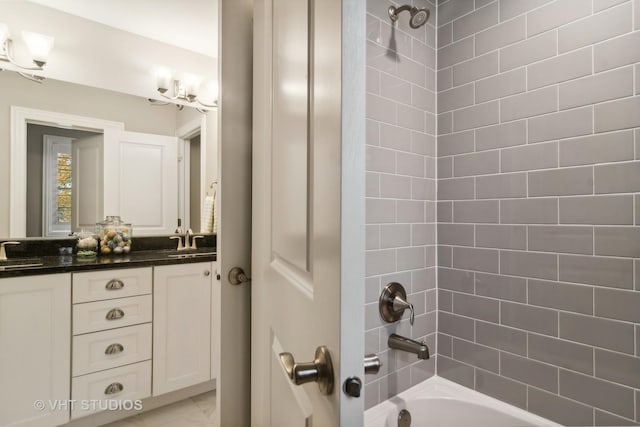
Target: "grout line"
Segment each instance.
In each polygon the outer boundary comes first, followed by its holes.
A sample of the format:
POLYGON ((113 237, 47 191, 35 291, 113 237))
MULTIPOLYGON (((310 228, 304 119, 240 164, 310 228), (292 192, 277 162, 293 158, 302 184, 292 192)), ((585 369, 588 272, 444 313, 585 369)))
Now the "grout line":
MULTIPOLYGON (((444 335, 449 336, 457 340, 472 343, 482 347, 494 349, 494 350, 530 360, 549 366, 566 371, 586 376, 620 386, 626 388, 635 389, 632 386, 620 383, 595 375, 595 350, 605 351, 628 357, 634 357, 631 355, 599 347, 595 347, 590 345, 561 338, 539 334, 539 333, 506 326, 508 328, 518 330, 527 334, 526 346, 527 350, 527 355, 524 356, 519 353, 515 353, 505 349, 479 343, 458 336, 443 332, 438 332, 444 335), (528 356, 528 349, 529 334, 539 335, 545 337, 580 345, 585 347, 589 347, 592 352, 593 373, 587 373, 566 367, 555 365, 553 363, 528 356)), ((501 327, 505 327, 501 324, 496 324, 482 320, 472 319, 480 322, 493 324, 501 327)), ((448 314, 457 315, 454 313, 444 312, 448 314)), ((474 334, 475 332, 475 322, 474 324, 474 334)))
MULTIPOLYGON (((474 179, 474 197, 476 197, 477 196, 476 191, 477 190, 476 185, 478 175, 471 175, 466 178, 469 178, 473 177, 474 179)), ((436 291, 436 313, 438 312, 439 304, 437 297, 439 293, 438 291, 441 289, 438 285, 435 289, 436 291)), ((436 264, 435 268, 436 274, 436 283, 438 283, 438 266, 439 260, 436 252, 436 264)), ((474 247, 477 243, 475 237, 475 232, 478 224, 477 223, 473 223, 474 227, 474 247)), ((474 342, 476 339, 476 335, 475 337, 476 329, 476 324, 478 320, 474 319, 474 342)), ((562 196, 567 198, 574 197, 583 197, 586 195, 568 195, 566 196, 562 196)), ((450 111, 452 131, 455 127, 453 125, 453 112, 451 112, 450 111)), ((595 289, 596 289, 594 285, 588 285, 584 284, 584 286, 590 286, 592 289, 592 295, 595 294, 595 289)), ((474 366, 474 388, 476 388, 476 376, 475 374, 477 370, 474 366)), ((528 342, 528 337, 525 344, 526 346, 526 354, 528 355, 529 353, 528 342)), ((593 231, 592 234, 594 240, 593 249, 594 254, 595 252, 595 234, 593 231)), ((439 326, 437 322, 437 315, 436 317, 436 336, 439 332, 438 326, 439 328, 439 326)), ((528 128, 529 120, 528 120, 524 123, 526 123, 527 133, 527 143, 528 141, 528 128)), ((528 248, 528 232, 526 236, 525 237, 526 241, 525 239, 527 250, 528 248)), ((559 395, 560 391, 559 376, 558 379, 558 392, 554 394, 559 395)), ((438 242, 437 233, 437 229, 436 232, 436 248, 437 250, 439 244, 438 242)), ((637 350, 637 346, 638 344, 635 340, 635 334, 634 337, 634 349, 637 350)), ((437 29, 438 27, 436 22, 436 49, 438 49, 437 46, 437 33, 438 33, 437 29)), ((501 163, 500 161, 499 170, 501 172, 496 175, 502 175, 502 172, 501 163)), ((635 203, 632 202, 633 210, 634 208, 633 214, 635 219, 635 203)), ((475 138, 474 139, 474 151, 475 153, 477 149, 476 145, 475 138)), ((526 389, 527 391, 527 406, 528 404, 528 397, 529 387, 528 385, 526 389)), ((555 337, 557 339, 572 342, 571 340, 567 340, 563 338, 555 337)), ((446 201, 451 204, 451 209, 453 209, 453 205, 454 201, 446 201)), ((592 75, 595 68, 593 62, 593 58, 592 61, 592 75)), ((455 20, 451 21, 451 27, 453 27, 453 22, 462 17, 459 17, 455 20)), ((633 67, 633 71, 634 77, 636 72, 636 68, 632 66, 633 67)), ((501 150, 499 150, 499 162, 501 159, 501 150)), ((592 166, 592 173, 595 173, 595 166, 592 166)), ((499 206, 500 206, 503 200, 501 199, 497 199, 495 200, 499 200, 499 206)), ((439 179, 435 179, 436 184, 436 188, 437 188, 439 179)), ((608 195, 599 195, 603 197, 610 196, 612 195, 610 194, 606 194, 608 195)), ((453 67, 456 65, 452 65, 450 68, 451 72, 453 72, 453 67)), ((436 123, 436 135, 438 135, 438 128, 436 123)), ((560 219, 559 214, 559 203, 558 206, 558 220, 560 219)), ((557 258, 559 261, 560 253, 556 254, 557 258)), ((527 285, 527 302, 528 300, 528 292, 529 288, 527 285)), ((558 168, 560 164, 559 160, 559 151, 558 154, 558 168)), ((453 170, 453 156, 451 156, 452 160, 452 172, 453 170)), ((593 3, 592 5, 592 15, 594 14, 593 9, 594 11, 593 3)), ((525 331, 527 332, 527 338, 531 332, 530 331, 525 331)), ((440 93, 440 92, 436 87, 436 94, 440 93)), ((527 184, 527 189, 526 193, 528 196, 528 181, 527 184)), ((622 194, 626 195, 629 193, 614 193, 617 194, 622 194)), ((614 164, 619 162, 609 162, 609 164, 614 164)), ((563 254, 569 256, 573 255, 577 255, 575 254, 563 254)), ((593 304, 595 307, 595 298, 593 298, 593 304)), ((559 267, 557 270, 557 277, 559 274, 559 267)), ((452 293, 452 297, 455 292, 456 291, 449 291, 452 293)), ((475 292, 475 279, 474 281, 474 294, 475 292)), ((436 197, 436 202, 440 202, 442 200, 437 200, 437 198, 436 197)), ((592 51, 594 50, 593 44, 591 47, 592 51)), ((576 165, 578 166, 573 166, 576 167, 580 167, 583 165, 576 165)), ((474 276, 479 273, 473 272, 474 276)), ((436 178, 437 176, 437 165, 436 167, 436 178)), ((629 259, 626 257, 619 257, 625 259, 629 259)), ((527 283, 531 280, 533 279, 527 279, 527 283)), ((592 229, 595 230, 595 228, 592 224, 592 229)), ((474 43, 474 53, 475 51, 475 41, 474 43)), ((501 218, 499 216, 499 222, 501 222, 501 218)), ((529 227, 529 224, 527 224, 527 231, 529 227)), ((474 58, 470 59, 471 60, 476 59, 475 55, 474 58)), ((500 302, 499 307, 503 306, 500 302)), ((527 25, 526 22, 527 21, 525 18, 525 25, 527 25)), ((594 108, 592 106, 592 114, 593 112, 594 108)), ((557 312, 561 312, 561 310, 556 310, 557 312)), ((635 78, 634 79, 634 88, 635 86, 635 78)), ((460 153, 463 154, 471 154, 469 153, 460 153)), ((499 364, 499 371, 501 371, 500 366, 499 364)), ((438 68, 437 63, 436 64, 436 69, 438 68)), ((584 345, 586 344, 580 343, 580 345, 584 345)), ((592 353, 595 357, 593 349, 592 353)), ((628 354, 624 353, 620 354, 624 354, 628 356, 628 354)), ((456 360, 452 356, 451 359, 456 360)), ((540 170, 547 170, 545 169, 537 169, 540 170)), ((480 199, 483 200, 490 200, 488 199, 480 199)), ((591 345, 592 349, 594 348, 595 347, 591 345)), ((437 110, 437 105, 436 103, 436 112, 437 110)), ((576 224, 576 226, 581 226, 578 224, 576 224)), ((635 264, 633 267, 635 271, 635 264)), ((594 362, 594 369, 595 367, 595 360, 594 362)), ((566 369, 570 372, 572 370, 566 369)), ((631 195, 632 200, 633 200, 633 196, 631 195)), ((635 150, 635 144, 634 146, 634 152, 635 150)), ((527 200, 527 197, 523 198, 527 200)), ((607 225, 603 225, 604 228, 607 225)), ((499 266, 499 272, 500 270, 500 264, 499 266)), ((503 301, 499 299, 498 299, 498 301, 503 301)), ((452 179, 457 179, 455 178, 449 178, 452 179)), ((436 57, 436 61, 437 61, 437 55, 436 57)), ((559 99, 558 101, 558 106, 559 104, 559 99)), ((569 312, 570 313, 574 314, 575 313, 569 312)), ((593 134, 593 130, 592 128, 592 132, 593 134)), ((436 136, 436 140, 437 142, 437 138, 436 136)), ((436 217, 436 221, 437 223, 437 219, 436 217)), ((610 225, 608 226, 612 226, 614 225, 610 225)), ((610 351, 612 350, 608 350, 606 351, 610 351)), ((594 370, 594 374, 595 376, 595 372, 594 370)), ((594 412, 595 414, 595 410, 594 408, 594 412)), ((583 19, 578 20, 579 21, 583 19)), ((599 288, 601 288, 600 285, 599 288)), ((448 3, 443 3, 446 4, 448 3)), ((526 12, 527 13, 530 11, 526 12)), ((522 15, 517 15, 520 16, 522 15)), ((557 48, 559 47, 558 45, 557 48)), ((611 70, 606 70, 609 71, 611 70)), ((452 84, 453 86, 453 81, 452 84)), ((634 92, 635 94, 635 89, 634 92)), ((474 128, 477 129, 479 128, 474 128)), ((475 131, 474 134, 475 136, 475 131)), ((567 168, 568 169, 571 167, 567 168)), ((528 176, 528 171, 527 174, 528 176)), ((586 196, 589 197, 591 196, 586 196)), ((516 329, 518 328, 513 328, 516 329)), ((499 363, 500 365, 500 360, 499 363)), ((458 362, 461 363, 463 362, 458 362)), ((566 368, 561 368, 564 369, 566 368)), ((633 408, 636 409, 638 408, 633 408)), ((436 97, 437 98, 437 94, 436 97)))
MULTIPOLYGON (((499 72, 498 74, 502 74, 518 68, 525 67, 549 60, 564 55, 574 53, 579 50, 589 48, 595 49, 595 46, 605 43, 612 40, 631 35, 634 31, 633 29, 632 31, 612 37, 606 39, 595 43, 577 47, 560 53, 558 47, 558 41, 556 45, 556 54, 542 59, 536 60, 515 68, 499 72)), ((566 25, 563 25, 521 40, 505 45, 499 47, 467 59, 447 66, 446 68, 453 67, 475 59, 478 57, 496 52, 496 51, 500 52, 505 49, 543 35, 552 32, 557 32, 566 25)), ((626 66, 630 64, 625 64, 620 66, 595 72, 595 65, 593 68, 594 74, 597 74, 626 66)), ((453 43, 452 43, 437 49, 438 50, 452 45, 453 43)), ((576 80, 583 77, 577 77, 566 81, 576 80)), ((499 65, 499 70, 503 69, 499 65)), ((490 26, 487 30, 492 28, 490 26)))
MULTIPOLYGON (((640 225, 639 223, 638 225, 636 218, 638 218, 638 216, 639 212, 637 211, 638 207, 636 206, 640 205, 639 201, 640 199, 640 194, 635 194, 637 195, 633 196, 631 201, 632 205, 632 221, 636 226, 640 225)), ((636 275, 635 277, 637 280, 638 276, 637 277, 638 272, 636 270, 636 275)))
MULTIPOLYGON (((542 388, 527 383, 517 379, 500 375, 505 378, 531 388, 542 391, 548 394, 552 394, 574 402, 579 403, 582 405, 592 406, 593 409, 601 410, 600 408, 591 405, 587 403, 576 400, 566 395, 560 394, 560 388, 558 388, 558 393, 554 393, 542 388)), ((453 357, 443 356, 460 364, 471 367, 475 370, 487 372, 494 375, 499 375, 494 372, 489 370, 478 367, 469 363, 457 359, 453 357)), ((588 376, 588 374, 562 367, 558 367, 554 365, 550 365, 561 370, 585 376, 588 376)), ((633 392, 633 387, 612 382, 598 377, 597 379, 622 387, 629 389, 633 392)), ((546 363, 539 361, 536 359, 530 359, 537 362, 546 363)), ((617 415, 619 417, 629 419, 629 418, 623 416, 617 415)), ((459 337, 451 336, 457 338, 459 337)))
POLYGON ((638 70, 638 64, 636 63, 633 67, 632 71, 633 77, 633 83, 632 81, 633 87, 633 93, 634 95, 637 94, 640 88, 637 87, 637 83, 638 79, 639 78, 637 68, 638 70))
MULTIPOLYGON (((556 166, 544 168, 518 170, 499 173, 488 173, 484 174, 463 176, 443 179, 461 179, 475 177, 483 177, 500 176, 518 174, 524 174, 530 172, 550 171, 559 170, 568 170, 582 168, 584 169, 612 165, 623 165, 636 163, 639 161, 632 159, 628 159, 626 160, 597 163, 574 165, 570 165, 558 167, 556 166)), ((549 197, 582 196, 612 194, 631 194, 635 191, 626 191, 628 192, 606 193, 600 193, 596 194, 592 193, 572 194, 553 194, 538 196, 528 196, 531 197, 549 197)), ((467 154, 475 154, 475 152, 467 152, 458 154, 446 155, 442 157, 459 156, 467 154)), ((527 146, 523 145, 522 146, 503 148, 500 150, 510 150, 516 148, 523 148, 527 146)), ((558 141, 549 141, 547 142, 541 142, 535 144, 552 144, 558 141)), ((495 149, 484 150, 480 152, 494 151, 495 149)), ((368 171, 371 172, 379 172, 377 171, 368 171)))

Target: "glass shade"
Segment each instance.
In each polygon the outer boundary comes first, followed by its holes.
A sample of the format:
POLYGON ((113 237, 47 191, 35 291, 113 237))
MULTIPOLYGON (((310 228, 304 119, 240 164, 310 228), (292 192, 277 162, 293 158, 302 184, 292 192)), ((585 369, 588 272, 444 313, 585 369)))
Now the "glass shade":
POLYGON ((173 73, 169 68, 161 66, 155 66, 153 72, 156 82, 156 87, 162 94, 171 88, 172 83, 173 73))
POLYGON ((210 80, 203 83, 200 90, 200 94, 198 96, 198 100, 205 105, 209 106, 217 103, 219 93, 218 80, 210 80))
POLYGON ((199 91, 200 83, 201 85, 202 78, 196 75, 189 73, 183 73, 183 79, 182 84, 185 91, 185 94, 187 97, 192 96, 197 96, 199 91))
POLYGON ((28 31, 23 30, 22 33, 24 39, 33 60, 37 65, 42 66, 47 62, 49 55, 54 43, 54 38, 52 37, 28 31))
POLYGON ((5 41, 9 38, 9 31, 8 26, 4 23, 0 22, 0 53, 3 49, 3 45, 5 41))

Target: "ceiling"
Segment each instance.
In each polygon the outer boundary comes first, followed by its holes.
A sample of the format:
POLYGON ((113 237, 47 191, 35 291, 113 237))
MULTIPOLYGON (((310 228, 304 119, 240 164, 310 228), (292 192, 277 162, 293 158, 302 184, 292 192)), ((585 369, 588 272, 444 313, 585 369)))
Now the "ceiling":
POLYGON ((218 47, 218 0, 118 0, 98 1, 76 0, 28 0, 33 2, 112 27, 216 58, 218 47))

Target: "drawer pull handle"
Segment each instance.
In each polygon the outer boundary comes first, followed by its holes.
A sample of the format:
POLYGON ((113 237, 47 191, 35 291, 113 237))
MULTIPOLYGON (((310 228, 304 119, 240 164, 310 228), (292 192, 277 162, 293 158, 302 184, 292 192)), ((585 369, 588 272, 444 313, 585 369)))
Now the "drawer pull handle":
POLYGON ((124 311, 118 308, 115 308, 106 313, 106 319, 109 320, 116 320, 121 318, 125 315, 124 311))
POLYGON ((120 353, 124 351, 124 346, 118 343, 116 343, 108 346, 105 350, 105 354, 110 355, 116 354, 120 353))
POLYGON ((105 395, 109 395, 118 393, 122 391, 123 391, 124 387, 121 383, 116 382, 111 384, 107 386, 104 392, 105 395))
POLYGON ((124 286, 124 282, 118 279, 112 279, 105 285, 106 290, 117 290, 122 289, 124 286))

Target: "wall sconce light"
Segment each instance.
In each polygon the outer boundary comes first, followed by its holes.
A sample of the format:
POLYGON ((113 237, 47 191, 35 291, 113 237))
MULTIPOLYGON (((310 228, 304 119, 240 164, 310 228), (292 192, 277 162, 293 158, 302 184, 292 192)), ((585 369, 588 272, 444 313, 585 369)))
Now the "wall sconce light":
MULTIPOLYGON (((154 72, 156 85, 156 89, 161 96, 171 101, 175 101, 179 100, 191 104, 195 104, 195 108, 202 113, 208 111, 199 107, 212 108, 217 106, 217 97, 218 93, 217 82, 211 81, 203 83, 202 78, 193 74, 187 73, 183 73, 180 79, 175 78, 173 72, 165 67, 155 67, 154 72)), ((171 102, 165 102, 149 98, 148 101, 153 105, 167 105, 171 102)), ((180 110, 184 107, 182 104, 176 104, 180 110)))
MULTIPOLYGON (((34 66, 27 66, 19 64, 15 59, 13 55, 13 46, 8 27, 5 23, 0 23, 0 61, 8 62, 24 70, 42 71, 47 62, 49 54, 54 44, 54 38, 41 34, 23 30, 22 35, 33 62, 34 66)), ((19 71, 16 71, 22 76, 30 80, 40 83, 45 80, 45 77, 19 71)))

